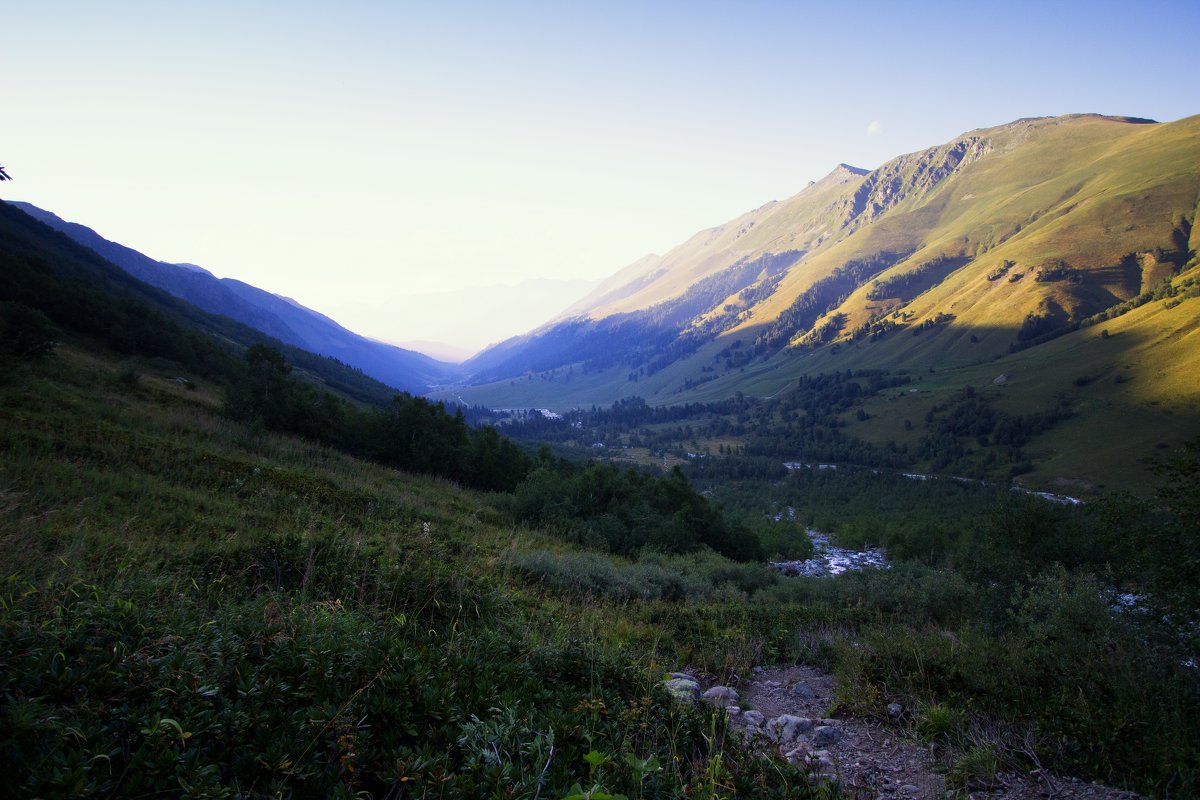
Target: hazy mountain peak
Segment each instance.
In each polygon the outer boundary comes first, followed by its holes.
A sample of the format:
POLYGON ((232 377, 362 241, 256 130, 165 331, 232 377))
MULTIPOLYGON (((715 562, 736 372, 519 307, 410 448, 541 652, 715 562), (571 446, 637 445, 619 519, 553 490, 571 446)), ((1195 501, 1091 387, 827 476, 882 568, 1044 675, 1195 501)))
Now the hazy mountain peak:
POLYGON ((868 174, 870 170, 853 166, 843 162, 838 164, 830 174, 830 176, 846 174, 857 176, 863 176, 868 174))

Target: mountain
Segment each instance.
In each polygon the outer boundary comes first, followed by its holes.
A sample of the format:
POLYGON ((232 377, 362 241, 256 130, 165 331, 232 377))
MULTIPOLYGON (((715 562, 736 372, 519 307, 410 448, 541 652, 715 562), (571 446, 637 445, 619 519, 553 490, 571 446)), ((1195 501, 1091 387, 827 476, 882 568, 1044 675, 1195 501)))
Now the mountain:
POLYGON ((73 239, 140 280, 157 287, 202 309, 246 324, 280 341, 314 353, 335 358, 396 389, 418 393, 447 380, 454 372, 454 367, 421 354, 369 339, 346 329, 335 321, 296 302, 233 279, 219 279, 199 266, 157 261, 131 248, 108 240, 88 227, 63 220, 54 214, 27 203, 9 202, 15 207, 73 239))
MULTIPOLYGON (((474 385, 453 390, 465 400, 501 406, 592 406, 637 394, 658 405, 785 392, 798 378, 849 370, 881 370, 911 375, 936 389, 969 385, 999 393, 998 403, 1041 409, 1068 395, 1078 406, 1076 439, 1047 446, 1077 469, 1088 466, 1064 454, 1100 420, 1142 419, 1140 434, 1160 443, 1199 433, 1200 386, 1193 377, 1200 362, 1200 301, 1194 300, 1200 233, 1193 230, 1200 190, 1200 116, 1172 122, 1084 114, 1034 119, 968 132, 944 144, 898 157, 871 171, 842 164, 789 199, 768 203, 723 225, 701 231, 661 257, 652 256, 621 271, 569 311, 530 333, 501 343, 465 363, 474 385)), ((892 422, 857 425, 862 435, 897 440, 895 421, 923 417, 936 401, 914 389, 926 408, 908 400, 866 410, 892 422)), ((1120 458, 1141 458, 1153 444, 1118 448, 1120 458)))

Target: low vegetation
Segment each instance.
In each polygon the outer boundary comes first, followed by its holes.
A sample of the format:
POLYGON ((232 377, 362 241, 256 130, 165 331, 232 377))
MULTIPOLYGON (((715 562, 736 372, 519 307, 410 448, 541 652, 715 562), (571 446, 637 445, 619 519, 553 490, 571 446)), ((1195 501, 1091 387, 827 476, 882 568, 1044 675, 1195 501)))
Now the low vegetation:
POLYGON ((728 681, 761 663, 818 662, 838 675, 841 713, 879 714, 888 700, 950 713, 924 715, 921 729, 962 751, 962 770, 980 769, 976 730, 982 719, 999 732, 986 746, 1010 764, 1027 751, 1050 766, 1167 796, 1185 796, 1196 787, 1197 699, 1185 618, 1111 613, 1111 581, 1138 582, 1182 609, 1196 598, 1174 548, 1195 545, 1194 454, 1169 467, 1168 488, 1156 502, 1084 510, 997 496, 985 487, 897 480, 883 485, 822 471, 798 472, 756 503, 729 482, 714 487, 741 524, 772 531, 771 513, 791 503, 802 520, 844 523, 839 536, 888 543, 901 561, 893 570, 822 579, 787 579, 758 563, 738 564, 698 541, 674 555, 656 539, 592 541, 587 513, 574 524, 537 504, 538 491, 579 501, 590 486, 612 489, 605 514, 639 508, 638 491, 693 496, 680 475, 654 478, 598 465, 557 470, 544 463, 514 494, 475 495, 437 477, 417 477, 225 417, 220 399, 201 378, 190 388, 135 360, 136 382, 121 380, 131 363, 67 344, 50 360, 11 362, 3 386, 3 590, 0 758, 19 795, 137 795, 164 790, 202 796, 476 796, 502 790, 520 796, 600 795, 806 797, 825 793, 787 765, 754 757, 728 738, 713 711, 674 704, 658 688, 663 673, 684 665, 728 681), (1158 545, 1120 571, 1111 567, 1128 547, 1094 533, 1105 514, 1121 535, 1156 535, 1158 545), (878 514, 896 524, 873 529, 857 528, 878 514), (523 508, 536 510, 539 529, 522 526, 523 508), (944 527, 921 524, 955 507, 944 527))
MULTIPOLYGON (((0 623, 0 757, 9 790, 20 796, 138 796, 166 792, 202 797, 269 796, 564 796, 576 782, 592 796, 675 797, 681 794, 804 797, 819 795, 791 768, 750 758, 706 710, 673 704, 659 686, 663 673, 688 656, 649 620, 657 611, 640 607, 615 626, 627 597, 592 606, 573 590, 550 596, 520 576, 506 553, 550 547, 555 539, 513 527, 490 501, 437 478, 418 478, 223 418, 204 382, 193 392, 144 368, 136 385, 120 380, 120 365, 68 347, 43 365, 17 364, 4 372, 1 435, 6 456, 0 540, 5 566, 0 623)), ((748 634, 731 620, 711 627, 717 641, 690 641, 695 652, 722 653, 748 634)))

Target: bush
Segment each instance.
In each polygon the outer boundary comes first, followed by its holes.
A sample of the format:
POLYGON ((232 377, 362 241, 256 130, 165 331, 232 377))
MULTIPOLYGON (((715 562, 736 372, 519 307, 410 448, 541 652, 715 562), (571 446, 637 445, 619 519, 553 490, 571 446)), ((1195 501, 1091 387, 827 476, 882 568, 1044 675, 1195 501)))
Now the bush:
POLYGON ((0 302, 0 354, 12 355, 25 360, 38 360, 51 354, 57 343, 58 330, 47 316, 39 310, 14 302, 0 302))
POLYGON ((648 553, 636 561, 590 552, 556 552, 545 550, 509 551, 505 556, 505 562, 528 579, 559 592, 620 600, 700 601, 745 598, 776 584, 780 579, 776 573, 760 565, 738 564, 711 552, 699 552, 683 556, 648 553))

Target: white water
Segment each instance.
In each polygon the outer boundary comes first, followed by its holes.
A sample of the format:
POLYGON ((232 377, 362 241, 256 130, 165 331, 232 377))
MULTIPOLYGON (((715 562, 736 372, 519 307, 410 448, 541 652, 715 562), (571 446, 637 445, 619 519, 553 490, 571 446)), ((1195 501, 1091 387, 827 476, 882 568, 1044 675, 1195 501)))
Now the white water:
MULTIPOLYGON (((804 576, 815 577, 839 575, 848 571, 857 571, 867 569, 890 569, 890 564, 882 548, 869 548, 862 550, 852 550, 833 545, 828 534, 807 528, 807 534, 814 545, 814 557, 807 560, 792 561, 768 562, 771 567, 791 576, 804 576)), ((795 519, 795 508, 788 507, 787 514, 790 519, 795 519)), ((776 522, 784 517, 782 513, 776 516, 776 522)))

